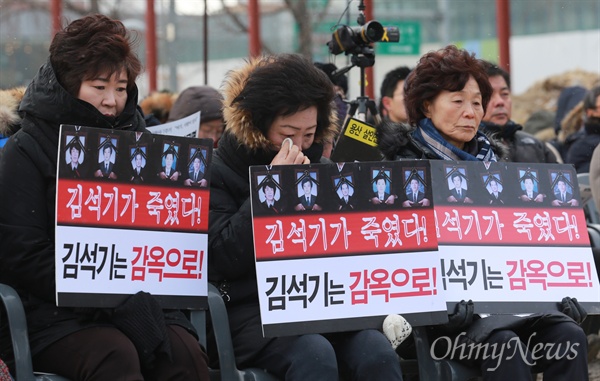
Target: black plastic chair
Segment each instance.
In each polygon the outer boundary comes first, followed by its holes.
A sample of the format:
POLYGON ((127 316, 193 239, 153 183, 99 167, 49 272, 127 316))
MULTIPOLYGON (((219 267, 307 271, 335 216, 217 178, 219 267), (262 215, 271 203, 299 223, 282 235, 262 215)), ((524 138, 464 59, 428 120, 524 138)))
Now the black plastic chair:
MULTIPOLYGON (((237 369, 229 325, 227 311, 223 300, 215 285, 209 284, 208 289, 208 297, 209 311, 215 336, 220 367, 219 369, 209 369, 210 381, 279 381, 279 379, 262 369, 257 368, 237 369)), ((25 315, 22 303, 18 294, 12 287, 0 283, 0 296, 7 314, 12 343, 16 361, 15 368, 16 373, 14 376, 16 381, 71 381, 59 375, 35 373, 33 370, 25 315)), ((201 310, 190 311, 190 319, 199 334, 199 341, 206 349, 206 310, 201 310)), ((403 375, 419 375, 420 367, 416 360, 400 360, 403 375)), ((429 378, 421 378, 421 380, 429 380, 429 378)))
POLYGON ((22 303, 20 298, 16 291, 11 287, 4 284, 0 284, 0 297, 2 301, 7 315, 12 343, 15 359, 15 370, 16 374, 12 376, 18 381, 70 381, 62 376, 48 374, 34 373, 32 363, 25 315, 22 303))
MULTIPOLYGON (((600 224, 594 224, 588 223, 587 226, 588 234, 590 239, 590 243, 592 248, 600 248, 600 224)), ((600 265, 598 262, 597 266, 600 265)))
POLYGON ((235 358, 229 325, 228 314, 223 300, 219 292, 215 286, 209 283, 208 292, 209 313, 211 317, 212 327, 215 333, 216 343, 220 368, 218 370, 210 369, 211 380, 234 381, 279 381, 276 377, 262 369, 256 368, 238 369, 235 362, 235 358))
MULTIPOLYGON (((217 346, 220 370, 211 370, 211 380, 218 380, 220 378, 213 378, 216 371, 223 381, 235 380, 246 381, 278 381, 279 379, 264 370, 256 368, 249 368, 240 370, 236 367, 232 341, 228 321, 228 316, 225 304, 217 288, 213 285, 209 284, 208 294, 209 310, 211 318, 217 346)), ((416 359, 399 359, 403 376, 417 376, 419 373, 419 366, 416 359)))
MULTIPOLYGON (((59 375, 34 373, 32 364, 25 313, 20 297, 12 287, 0 283, 0 297, 4 305, 7 315, 15 359, 15 381, 71 381, 59 375)), ((229 330, 227 313, 222 298, 214 286, 210 285, 209 300, 210 311, 216 333, 218 352, 221 369, 210 369, 210 377, 212 381, 278 381, 273 376, 260 369, 248 369, 240 370, 236 368, 231 338, 229 330)), ((190 311, 190 318, 199 335, 199 341, 206 349, 206 310, 190 311)))
POLYGON ((591 193, 591 188, 589 176, 589 173, 577 173, 577 179, 579 186, 583 209, 587 224, 600 224, 600 213, 591 193))

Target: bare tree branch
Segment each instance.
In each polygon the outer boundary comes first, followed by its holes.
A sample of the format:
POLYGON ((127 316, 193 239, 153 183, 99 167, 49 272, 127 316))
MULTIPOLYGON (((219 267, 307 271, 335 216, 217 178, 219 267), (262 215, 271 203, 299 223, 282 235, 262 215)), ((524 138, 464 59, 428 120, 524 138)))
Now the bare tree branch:
POLYGON ((224 11, 231 19, 236 26, 238 26, 240 32, 244 33, 248 33, 248 28, 240 19, 237 14, 235 14, 229 6, 225 4, 225 0, 221 0, 221 4, 224 11))
MULTIPOLYGON (((249 28, 243 23, 235 12, 230 7, 226 5, 224 0, 220 0, 224 11, 231 19, 238 28, 241 33, 249 34, 249 28)), ((261 45, 264 52, 268 54, 272 54, 272 50, 268 46, 261 38, 261 45)), ((248 14, 248 11, 245 12, 248 14)))
POLYGON ((322 10, 317 14, 316 18, 315 25, 321 24, 327 15, 329 8, 330 4, 330 0, 325 0, 324 6, 322 10))
POLYGON ((311 15, 308 11, 307 0, 298 0, 294 1, 290 0, 284 0, 299 27, 299 53, 308 58, 312 58, 312 30, 311 15))

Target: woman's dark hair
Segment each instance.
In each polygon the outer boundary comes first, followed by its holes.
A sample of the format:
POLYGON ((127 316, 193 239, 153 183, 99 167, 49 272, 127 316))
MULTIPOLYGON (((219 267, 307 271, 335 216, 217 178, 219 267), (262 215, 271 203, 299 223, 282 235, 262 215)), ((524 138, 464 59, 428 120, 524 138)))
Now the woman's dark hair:
POLYGON ((430 52, 422 56, 416 66, 411 72, 405 82, 405 103, 410 124, 416 124, 422 119, 426 118, 424 111, 424 102, 431 101, 441 92, 445 90, 453 92, 462 90, 471 76, 476 80, 481 93, 483 110, 485 110, 493 92, 492 88, 483 64, 474 54, 450 45, 442 49, 430 52))
POLYGON ((266 136, 274 120, 280 116, 288 116, 313 106, 317 107, 317 128, 315 134, 315 141, 321 141, 330 123, 330 117, 335 93, 330 80, 324 72, 313 65, 311 61, 297 54, 280 54, 266 57, 252 70, 238 96, 230 104, 252 116, 251 124, 266 136))
POLYGON ((339 75, 334 76, 333 73, 338 70, 337 66, 335 64, 331 63, 314 62, 314 65, 321 70, 326 73, 328 77, 334 85, 338 86, 344 91, 344 95, 348 93, 348 79, 345 74, 339 75))
POLYGON ((120 21, 111 19, 103 15, 96 14, 87 16, 72 22, 54 36, 50 48, 50 61, 59 82, 71 95, 77 96, 82 82, 102 74, 109 73, 114 74, 125 68, 128 84, 128 91, 135 87, 135 80, 142 70, 142 66, 133 49, 136 40, 131 39, 128 31, 120 21))

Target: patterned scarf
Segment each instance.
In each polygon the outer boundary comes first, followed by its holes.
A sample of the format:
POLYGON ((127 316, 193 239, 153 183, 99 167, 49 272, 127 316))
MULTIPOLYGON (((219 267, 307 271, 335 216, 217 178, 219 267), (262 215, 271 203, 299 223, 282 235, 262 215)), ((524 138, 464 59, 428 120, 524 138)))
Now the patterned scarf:
POLYGON ((0 380, 6 380, 8 381, 13 380, 10 375, 9 372, 8 368, 4 362, 0 359, 0 380))
POLYGON ((444 160, 461 161, 478 161, 496 162, 497 159, 486 136, 478 130, 475 138, 465 144, 464 150, 459 149, 446 141, 435 127, 430 118, 425 118, 420 121, 416 129, 412 132, 412 136, 416 144, 422 149, 426 148, 432 151, 435 155, 444 160))

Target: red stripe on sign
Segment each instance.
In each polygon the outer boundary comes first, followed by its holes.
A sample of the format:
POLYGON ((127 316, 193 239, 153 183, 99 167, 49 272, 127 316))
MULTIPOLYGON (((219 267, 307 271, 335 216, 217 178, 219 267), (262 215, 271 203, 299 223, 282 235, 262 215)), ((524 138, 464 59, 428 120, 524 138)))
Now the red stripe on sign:
POLYGON ((208 228, 209 192, 208 188, 169 187, 138 185, 134 186, 127 184, 59 179, 57 186, 57 223, 68 225, 119 228, 130 228, 152 230, 185 231, 206 232, 208 228))
POLYGON ((410 252, 433 250, 437 250, 437 241, 435 236, 433 211, 429 209, 422 210, 328 214, 315 215, 309 214, 301 214, 273 217, 257 217, 253 219, 255 249, 257 260, 268 260, 305 257, 325 257, 338 255, 410 252))
POLYGON ((512 245, 567 246, 590 246, 584 214, 581 209, 567 208, 493 208, 460 206, 456 207, 444 206, 435 206, 436 226, 440 244, 512 245))

